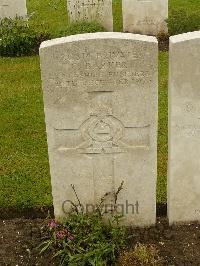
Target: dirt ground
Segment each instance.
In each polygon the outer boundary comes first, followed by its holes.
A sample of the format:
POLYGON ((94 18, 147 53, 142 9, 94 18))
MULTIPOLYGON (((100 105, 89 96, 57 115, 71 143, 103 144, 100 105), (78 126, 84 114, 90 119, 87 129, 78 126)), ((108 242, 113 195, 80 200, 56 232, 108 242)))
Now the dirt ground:
POLYGON ((56 265, 52 262, 50 254, 41 256, 39 250, 37 248, 41 242, 45 240, 45 236, 43 235, 42 228, 44 224, 44 219, 31 219, 18 218, 10 220, 0 220, 0 266, 7 265, 17 266, 22 265, 32 266, 41 265, 56 265))
MULTIPOLYGON (((183 265, 188 266, 193 265, 200 266, 200 224, 192 224, 169 227, 166 218, 159 218, 155 227, 140 229, 139 228, 131 229, 129 233, 132 237, 127 244, 131 249, 137 243, 152 244, 156 245, 160 255, 163 257, 165 261, 164 265, 174 266, 175 265, 181 266, 183 265)), ((51 254, 41 255, 39 252, 38 246, 46 237, 43 229, 45 221, 46 220, 38 218, 34 219, 18 218, 0 220, 0 266, 6 265, 17 266, 24 265, 33 266, 40 265, 44 266, 47 265, 58 265, 57 261, 52 261, 51 254)))
POLYGON ((158 40, 159 51, 168 51, 169 49, 169 36, 167 35, 162 35, 164 36, 160 36, 159 35, 158 40))

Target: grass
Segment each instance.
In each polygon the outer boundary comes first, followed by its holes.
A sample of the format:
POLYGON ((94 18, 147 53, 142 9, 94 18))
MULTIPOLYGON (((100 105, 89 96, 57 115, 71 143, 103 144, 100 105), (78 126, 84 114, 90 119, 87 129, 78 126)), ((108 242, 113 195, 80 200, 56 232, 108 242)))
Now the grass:
MULTIPOLYGON (((0 169, 0 205, 5 207, 12 206, 19 207, 50 206, 52 202, 47 150, 42 95, 39 64, 39 59, 36 55, 35 57, 10 58, 0 58, 0 109, 1 115, 0 138, 0 160, 1 164, 0 169)), ((157 202, 166 202, 167 151, 167 86, 168 64, 168 53, 161 52, 159 59, 159 124, 158 147, 158 187, 157 202)), ((32 14, 31 22, 34 27, 43 27, 48 28, 54 36, 59 36, 60 32, 66 30, 67 24, 67 15, 65 7, 65 0, 27 0, 29 14, 32 14)), ((200 7, 200 0, 170 0, 170 11, 174 8, 185 8, 188 12, 192 12, 196 10, 200 7)), ((121 18, 121 0, 114 0, 114 27, 116 31, 120 31, 122 27, 121 18)))
POLYGON ((170 15, 172 10, 175 9, 175 10, 182 9, 182 8, 189 12, 189 13, 196 12, 198 9, 200 12, 200 0, 169 0, 169 17, 170 15))
POLYGON ((32 25, 37 28, 44 28, 48 30, 53 34, 51 35, 55 37, 59 36, 59 33, 66 30, 68 23, 68 19, 66 7, 66 0, 28 0, 27 3, 28 12, 31 17, 30 20, 32 25))
POLYGON ((166 52, 160 52, 159 57, 159 113, 158 136, 158 171, 157 194, 157 202, 166 202, 167 194, 166 195, 167 183, 167 168, 168 146, 167 136, 168 126, 168 53, 166 52))
MULTIPOLYGON (((66 10, 67 10, 66 5, 66 0, 27 0, 28 13, 31 17, 31 22, 34 27, 38 28, 45 28, 51 32, 54 37, 59 37, 61 32, 66 31, 68 23, 68 18, 66 10)), ((200 0, 169 0, 169 18, 171 15, 173 10, 177 10, 181 9, 185 11, 190 14, 198 12, 200 13, 200 0)), ((113 5, 114 27, 114 31, 122 31, 122 0, 113 0, 113 5)))
POLYGON ((113 25, 114 31, 119 32, 121 32, 123 30, 122 17, 122 1, 120 0, 113 0, 113 25))
POLYGON ((0 60, 0 102, 1 123, 0 132, 0 158, 1 166, 0 171, 1 175, 0 182, 0 206, 7 206, 26 207, 46 205, 50 205, 52 201, 50 183, 48 164, 47 149, 44 120, 42 96, 39 65, 39 57, 27 57, 25 58, 4 58, 0 60))

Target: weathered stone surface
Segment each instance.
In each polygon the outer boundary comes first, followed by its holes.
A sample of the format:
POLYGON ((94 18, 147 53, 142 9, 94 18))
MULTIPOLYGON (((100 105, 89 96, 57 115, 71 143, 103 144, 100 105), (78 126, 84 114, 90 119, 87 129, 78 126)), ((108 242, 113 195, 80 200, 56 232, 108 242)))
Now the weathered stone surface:
POLYGON ((109 31, 113 31, 113 25, 112 4, 112 0, 68 0, 67 2, 69 21, 71 22, 86 21, 90 22, 92 21, 96 21, 103 25, 105 29, 109 31))
POLYGON ((26 17, 27 13, 26 4, 26 0, 0 0, 0 19, 7 17, 14 18, 17 16, 24 17, 26 17))
POLYGON ((200 32, 194 32, 175 36, 170 38, 170 69, 169 88, 170 92, 169 103, 169 159, 168 182, 168 214, 170 223, 183 222, 198 220, 200 221, 200 158, 200 74, 200 32))
MULTIPOLYGON (((124 223, 128 225, 149 225, 155 223, 156 208, 157 144, 157 40, 153 37, 121 33, 96 33, 72 36, 45 42, 41 46, 40 51, 46 123, 55 214, 56 217, 62 217, 64 213, 62 207, 63 201, 70 200, 77 202, 70 184, 74 184, 77 192, 83 205, 99 203, 101 199, 107 192, 111 193, 105 199, 106 204, 114 204, 114 191, 115 193, 123 180, 124 182, 123 188, 118 197, 118 212, 121 210, 125 215, 124 223)), ((69 204, 65 203, 65 210, 69 208, 69 204)))
POLYGON ((168 17, 168 0, 122 0, 123 18, 123 30, 126 32, 138 33, 143 34, 152 35, 156 35, 161 32, 167 32, 167 25, 165 21, 168 17))

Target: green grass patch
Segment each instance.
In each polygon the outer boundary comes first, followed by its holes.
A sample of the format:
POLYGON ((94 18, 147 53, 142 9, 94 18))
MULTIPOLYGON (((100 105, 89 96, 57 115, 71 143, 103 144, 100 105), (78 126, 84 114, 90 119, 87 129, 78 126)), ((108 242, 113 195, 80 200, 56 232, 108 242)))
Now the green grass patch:
POLYGON ((200 0, 171 0, 169 3, 169 17, 168 22, 169 34, 172 35, 181 34, 181 33, 193 31, 200 30, 200 0))
POLYGON ((200 0, 169 0, 169 15, 171 15, 171 11, 173 10, 177 10, 181 8, 182 8, 187 11, 191 13, 197 11, 195 10, 200 10, 200 0))
POLYGON ((66 0, 28 0, 27 3, 28 13, 30 16, 30 21, 33 26, 37 28, 45 29, 52 33, 52 36, 56 37, 59 36, 59 33, 66 30, 68 24, 68 20, 66 4, 66 0))
POLYGON ((123 30, 122 13, 122 0, 113 0, 113 27, 114 31, 118 32, 122 32, 123 30))
POLYGON ((157 194, 157 202, 166 202, 167 176, 167 168, 168 146, 168 52, 160 52, 159 57, 159 112, 158 135, 158 171, 157 194))
POLYGON ((49 173, 46 138, 44 119, 42 93, 40 76, 39 61, 38 57, 7 58, 0 59, 0 110, 1 116, 0 139, 0 160, 1 164, 0 171, 0 206, 6 206, 27 207, 49 205, 52 203, 49 173))

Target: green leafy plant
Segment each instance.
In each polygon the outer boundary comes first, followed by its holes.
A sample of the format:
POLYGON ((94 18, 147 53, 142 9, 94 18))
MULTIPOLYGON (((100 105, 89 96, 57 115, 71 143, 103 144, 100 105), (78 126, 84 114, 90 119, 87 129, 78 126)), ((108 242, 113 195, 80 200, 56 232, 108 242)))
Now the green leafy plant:
MULTIPOLYGON (((60 265, 71 265, 82 266, 86 265, 97 266, 110 265, 115 262, 118 252, 124 247, 125 239, 125 231, 124 227, 119 226, 119 220, 121 217, 117 215, 111 215, 111 217, 105 221, 105 217, 101 207, 103 200, 111 193, 107 193, 98 206, 90 213, 85 213, 72 202, 72 212, 61 222, 50 220, 48 223, 47 228, 49 239, 41 244, 41 252, 51 249, 53 252, 55 257, 59 257, 60 261, 60 265)), ((115 194, 115 201, 118 194, 122 188, 122 184, 115 194)), ((78 206, 80 207, 81 203, 77 196, 78 202, 79 202, 78 206)), ((75 189, 73 185, 72 187, 75 193, 75 189)))
POLYGON ((170 35, 173 35, 180 34, 193 31, 200 30, 200 14, 199 10, 197 10, 194 12, 190 13, 185 10, 186 9, 180 8, 178 9, 176 9, 172 10, 168 20, 167 20, 169 32, 170 35))
POLYGON ((36 54, 38 51, 41 42, 45 40, 50 39, 50 35, 47 31, 41 32, 37 32, 36 30, 29 26, 29 22, 20 18, 12 19, 8 18, 4 18, 6 19, 0 20, 0 55, 3 56, 19 56, 36 54))

